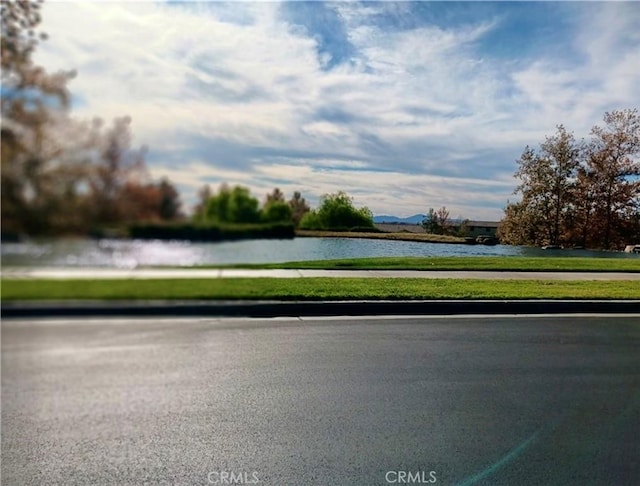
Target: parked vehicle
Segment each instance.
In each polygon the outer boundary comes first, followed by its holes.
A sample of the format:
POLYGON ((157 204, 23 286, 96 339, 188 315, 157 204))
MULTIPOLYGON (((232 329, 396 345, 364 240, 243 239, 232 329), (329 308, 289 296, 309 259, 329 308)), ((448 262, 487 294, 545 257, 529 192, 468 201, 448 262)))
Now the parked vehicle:
POLYGON ((493 246, 498 244, 498 240, 496 237, 489 235, 481 235, 477 237, 476 238, 476 243, 480 244, 489 245, 493 246))

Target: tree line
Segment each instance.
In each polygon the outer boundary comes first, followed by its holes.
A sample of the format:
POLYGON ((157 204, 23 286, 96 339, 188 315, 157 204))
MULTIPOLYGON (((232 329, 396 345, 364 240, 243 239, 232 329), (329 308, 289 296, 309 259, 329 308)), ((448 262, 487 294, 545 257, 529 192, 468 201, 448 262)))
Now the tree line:
POLYGON ((289 201, 278 187, 266 195, 264 202, 261 207, 257 198, 252 196, 248 188, 239 185, 232 187, 223 183, 216 194, 212 194, 209 186, 204 186, 199 193, 199 202, 194 209, 193 222, 201 224, 240 224, 263 223, 291 223, 297 228, 311 230, 343 230, 365 228, 374 229, 372 212, 366 207, 356 208, 352 199, 345 191, 323 195, 318 208, 312 210, 300 192, 295 191, 289 201))
POLYGON ((562 125, 558 125, 555 134, 546 138, 537 151, 527 145, 519 159, 515 176, 520 182, 514 193, 520 196, 520 201, 507 204, 504 217, 497 232, 503 244, 552 245, 606 249, 617 249, 640 240, 640 116, 637 109, 625 109, 605 113, 602 126, 594 126, 588 140, 578 140, 562 125))
POLYGON ((356 208, 353 204, 352 198, 343 192, 323 195, 317 209, 311 210, 300 192, 295 192, 292 198, 287 201, 278 187, 266 196, 264 203, 260 206, 258 199, 252 196, 248 188, 239 185, 232 187, 223 183, 217 193, 213 195, 208 185, 203 187, 199 195, 201 200, 194 209, 192 219, 174 223, 155 223, 143 222, 131 225, 128 231, 131 237, 149 239, 182 239, 202 241, 230 240, 252 238, 294 238, 296 228, 313 230, 356 231, 375 231, 371 213, 367 208, 356 208))

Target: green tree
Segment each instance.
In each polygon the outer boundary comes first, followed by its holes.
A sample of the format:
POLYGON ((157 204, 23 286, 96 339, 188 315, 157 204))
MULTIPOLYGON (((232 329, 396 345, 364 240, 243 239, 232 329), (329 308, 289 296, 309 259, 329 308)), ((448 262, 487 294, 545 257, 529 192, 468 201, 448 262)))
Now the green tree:
POLYGON ((275 188, 272 193, 267 194, 264 205, 261 211, 261 219, 266 222, 292 222, 292 212, 291 208, 287 203, 284 195, 279 188, 275 188))
POLYGON ((235 186, 232 191, 228 211, 229 222, 240 223, 256 223, 260 221, 259 203, 257 199, 251 196, 248 188, 239 186, 235 186))
POLYGON ((318 230, 329 229, 325 228, 320 219, 317 211, 311 210, 305 214, 302 218, 299 225, 299 229, 312 230, 318 230))
POLYGON ((429 208, 427 214, 421 223, 423 227, 427 233, 436 234, 439 232, 439 227, 436 212, 434 208, 429 208))
POLYGON ((275 200, 267 203, 263 208, 261 214, 262 221, 270 222, 292 222, 292 211, 290 206, 286 202, 279 200, 275 200))
POLYGON ((220 186, 217 194, 211 196, 206 203, 206 206, 203 221, 208 222, 227 222, 229 219, 229 205, 231 197, 231 188, 225 183, 220 186))
POLYGON ((241 186, 235 186, 230 189, 228 185, 223 184, 218 193, 210 198, 207 203, 205 217, 205 222, 222 223, 255 223, 260 221, 259 203, 258 200, 250 195, 249 189, 241 186))
POLYGON ((354 227, 365 228, 374 228, 372 212, 366 207, 358 208, 354 207, 352 198, 342 191, 336 193, 324 195, 321 199, 320 205, 317 210, 308 212, 302 219, 300 223, 300 228, 304 229, 347 230, 354 227))

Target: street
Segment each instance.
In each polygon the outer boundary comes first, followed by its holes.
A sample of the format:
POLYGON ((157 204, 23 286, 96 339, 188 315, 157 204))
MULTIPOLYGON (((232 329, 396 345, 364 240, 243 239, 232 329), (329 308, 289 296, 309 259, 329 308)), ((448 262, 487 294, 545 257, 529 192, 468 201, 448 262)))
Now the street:
POLYGON ((59 484, 205 484, 336 485, 431 484, 442 485, 640 485, 640 316, 546 316, 283 319, 114 319, 2 320, 2 485, 59 484))

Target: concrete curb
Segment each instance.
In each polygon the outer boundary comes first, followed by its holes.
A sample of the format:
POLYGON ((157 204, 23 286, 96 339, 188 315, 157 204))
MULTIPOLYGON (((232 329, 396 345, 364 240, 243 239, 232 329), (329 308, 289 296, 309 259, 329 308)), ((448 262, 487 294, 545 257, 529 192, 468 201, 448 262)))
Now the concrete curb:
POLYGON ((0 312, 1 318, 92 317, 283 317, 309 316, 419 315, 512 314, 575 314, 580 313, 631 314, 640 313, 640 300, 431 300, 427 301, 100 301, 14 302, 3 303, 0 312))

